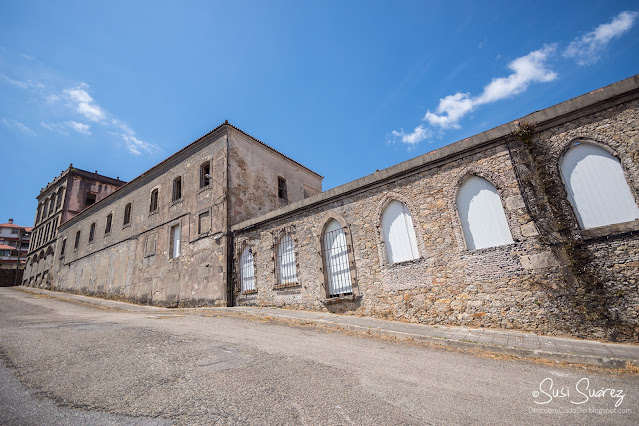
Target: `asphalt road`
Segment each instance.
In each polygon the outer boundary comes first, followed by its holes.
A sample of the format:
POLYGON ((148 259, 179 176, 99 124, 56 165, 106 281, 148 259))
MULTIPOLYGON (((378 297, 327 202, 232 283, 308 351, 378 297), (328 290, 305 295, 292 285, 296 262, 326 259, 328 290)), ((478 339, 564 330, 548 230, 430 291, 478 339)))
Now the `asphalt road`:
POLYGON ((526 361, 489 358, 389 340, 378 340, 307 328, 291 327, 276 323, 218 316, 173 314, 133 313, 101 309, 28 294, 9 288, 0 288, 0 353, 3 363, 0 369, 0 424, 306 424, 639 424, 639 375, 547 366, 526 361))

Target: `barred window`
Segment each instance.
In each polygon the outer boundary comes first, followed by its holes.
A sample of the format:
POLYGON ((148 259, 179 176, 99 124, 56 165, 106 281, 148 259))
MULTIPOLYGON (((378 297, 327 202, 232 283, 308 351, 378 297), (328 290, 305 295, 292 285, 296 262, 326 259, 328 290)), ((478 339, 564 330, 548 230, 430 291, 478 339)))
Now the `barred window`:
POLYGON ((281 238, 277 247, 277 266, 276 270, 277 276, 277 285, 282 286, 286 286, 292 284, 296 284, 298 281, 296 270, 296 261, 293 241, 289 233, 285 233, 281 238))
POLYGON ((333 218, 326 227, 325 231, 321 236, 323 258, 324 262, 325 276, 327 284, 329 297, 336 297, 342 295, 349 295, 353 293, 353 289, 351 277, 350 264, 348 253, 348 246, 345 233, 340 223, 333 218))
POLYGON ((240 290, 243 292, 248 292, 255 291, 254 261, 252 252, 251 248, 248 246, 244 248, 244 249, 241 255, 240 262, 240 290))

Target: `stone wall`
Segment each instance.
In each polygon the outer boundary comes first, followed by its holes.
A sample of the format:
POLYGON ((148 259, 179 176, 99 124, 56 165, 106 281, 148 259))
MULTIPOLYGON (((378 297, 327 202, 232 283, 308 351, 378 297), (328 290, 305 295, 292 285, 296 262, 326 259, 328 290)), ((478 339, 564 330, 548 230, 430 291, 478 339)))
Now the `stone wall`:
POLYGON ((564 334, 613 340, 636 341, 639 337, 639 294, 637 222, 580 231, 564 188, 559 167, 560 158, 576 140, 603 145, 620 157, 628 183, 635 196, 639 195, 639 138, 639 104, 637 100, 637 78, 626 81, 632 90, 613 96, 602 89, 477 136, 311 198, 235 226, 235 302, 240 305, 274 306, 348 313, 422 323, 511 328, 549 334, 564 334), (459 185, 470 175, 481 176, 497 187, 514 243, 480 250, 467 250, 455 200, 459 185), (336 219, 345 227, 356 286, 351 296, 327 298, 319 238, 330 218, 336 219), (387 265, 380 228, 382 210, 391 199, 403 202, 411 212, 420 255, 417 260, 387 265), (276 244, 283 229, 294 236, 299 285, 278 289, 275 282, 276 244), (239 254, 247 244, 253 250, 257 292, 243 294, 238 291, 239 254), (530 134, 514 131, 529 128, 530 134))

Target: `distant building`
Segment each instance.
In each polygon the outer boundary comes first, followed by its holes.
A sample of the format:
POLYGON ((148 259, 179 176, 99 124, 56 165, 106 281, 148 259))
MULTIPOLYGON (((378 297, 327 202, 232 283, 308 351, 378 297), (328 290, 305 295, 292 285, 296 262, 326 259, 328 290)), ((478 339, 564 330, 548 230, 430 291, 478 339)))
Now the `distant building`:
POLYGON ((0 270, 4 270, 0 275, 0 285, 12 285, 15 279, 18 285, 21 281, 22 271, 25 266, 30 243, 31 233, 32 228, 20 226, 13 223, 13 219, 10 218, 7 223, 0 224, 0 270), (19 269, 19 277, 14 278, 12 271, 19 269))
POLYGON ((91 172, 75 168, 71 165, 44 188, 37 197, 38 203, 34 225, 32 229, 32 238, 28 253, 29 260, 27 277, 28 275, 33 283, 36 278, 46 282, 52 261, 52 255, 58 231, 58 225, 70 219, 85 209, 112 193, 127 182, 101 175, 97 171, 91 172))

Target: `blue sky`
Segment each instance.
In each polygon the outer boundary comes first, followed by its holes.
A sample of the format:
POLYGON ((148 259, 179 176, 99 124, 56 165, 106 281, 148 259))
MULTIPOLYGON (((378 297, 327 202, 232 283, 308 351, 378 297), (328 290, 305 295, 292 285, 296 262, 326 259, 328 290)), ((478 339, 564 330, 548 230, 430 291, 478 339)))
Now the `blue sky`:
POLYGON ((199 2, 193 1, 21 2, 0 1, 0 142, 2 149, 4 183, 0 187, 0 223, 12 216, 19 225, 33 225, 38 191, 69 165, 130 180, 228 119, 233 124, 324 176, 326 190, 565 100, 639 73, 639 7, 636 1, 488 2, 269 1, 199 2))

